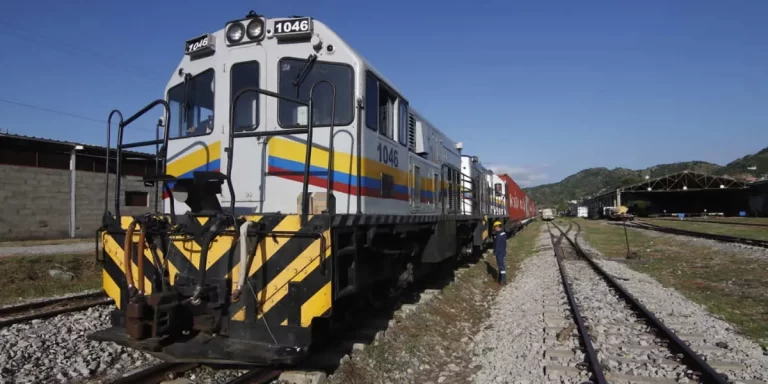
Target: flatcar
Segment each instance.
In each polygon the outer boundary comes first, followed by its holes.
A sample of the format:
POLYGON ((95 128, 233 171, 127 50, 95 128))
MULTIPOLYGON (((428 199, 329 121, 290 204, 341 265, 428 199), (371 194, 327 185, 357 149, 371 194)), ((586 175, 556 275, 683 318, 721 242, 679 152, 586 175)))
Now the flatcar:
MULTIPOLYGON (((150 146, 159 147, 156 173, 144 180, 162 191, 162 202, 156 204, 156 213, 134 216, 121 214, 119 193, 111 209, 105 206, 104 220, 97 234, 102 245, 97 256, 103 261, 103 289, 116 303, 109 328, 88 335, 91 340, 107 341, 148 352, 166 361, 214 364, 291 365, 306 357, 311 348, 363 300, 371 304, 383 301, 439 265, 477 256, 490 240, 491 222, 510 220, 503 179, 484 168, 477 157, 462 155, 462 146, 429 122, 409 101, 407 96, 324 23, 311 17, 271 18, 251 12, 244 18, 227 22, 222 29, 185 41, 183 56, 165 87, 165 95, 126 119, 118 109, 108 117, 117 124, 116 171, 120 175, 124 149, 150 146), (124 132, 136 119, 155 109, 163 109, 161 139, 123 143, 124 132)), ((107 178, 107 187, 120 192, 121 178, 107 178)))

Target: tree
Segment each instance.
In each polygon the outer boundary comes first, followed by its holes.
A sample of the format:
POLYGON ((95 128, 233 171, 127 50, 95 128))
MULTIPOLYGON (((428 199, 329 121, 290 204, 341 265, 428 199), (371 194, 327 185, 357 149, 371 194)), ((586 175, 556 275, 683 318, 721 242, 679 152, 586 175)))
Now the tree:
POLYGON ((568 210, 568 205, 565 203, 559 203, 556 208, 557 212, 564 212, 568 210))

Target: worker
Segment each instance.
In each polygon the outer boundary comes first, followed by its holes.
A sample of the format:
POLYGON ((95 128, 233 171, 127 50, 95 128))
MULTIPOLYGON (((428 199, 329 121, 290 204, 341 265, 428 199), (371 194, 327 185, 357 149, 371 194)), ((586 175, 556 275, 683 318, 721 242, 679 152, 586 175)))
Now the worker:
POLYGON ((495 221, 493 224, 493 229, 495 233, 494 244, 494 253, 496 258, 498 269, 498 281, 500 285, 506 285, 506 269, 505 265, 506 249, 507 236, 500 221, 495 221))

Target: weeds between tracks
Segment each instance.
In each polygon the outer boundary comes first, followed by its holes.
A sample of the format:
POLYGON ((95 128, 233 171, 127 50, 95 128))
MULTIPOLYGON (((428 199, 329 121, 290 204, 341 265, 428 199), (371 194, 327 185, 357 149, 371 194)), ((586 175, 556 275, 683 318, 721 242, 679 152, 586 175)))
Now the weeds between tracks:
MULTIPOLYGON (((721 317, 738 328, 742 332, 763 346, 768 346, 768 297, 765 293, 768 289, 768 260, 740 255, 738 247, 727 251, 710 247, 691 244, 666 235, 648 234, 635 230, 629 230, 630 247, 640 255, 640 260, 625 262, 630 268, 649 275, 665 286, 676 289, 689 299, 707 307, 709 311, 721 317)), ((583 239, 602 254, 613 257, 626 255, 623 228, 585 220, 580 222, 583 228, 583 239)))

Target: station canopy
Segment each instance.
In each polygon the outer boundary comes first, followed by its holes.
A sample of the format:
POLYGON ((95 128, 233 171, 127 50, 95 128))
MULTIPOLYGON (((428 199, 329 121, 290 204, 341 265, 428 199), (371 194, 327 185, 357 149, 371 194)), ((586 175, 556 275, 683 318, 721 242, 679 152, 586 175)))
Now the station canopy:
POLYGON ((746 183, 732 178, 712 175, 688 171, 681 172, 643 181, 643 182, 620 188, 621 192, 630 192, 634 193, 649 192, 673 192, 711 190, 739 190, 748 188, 746 183))

